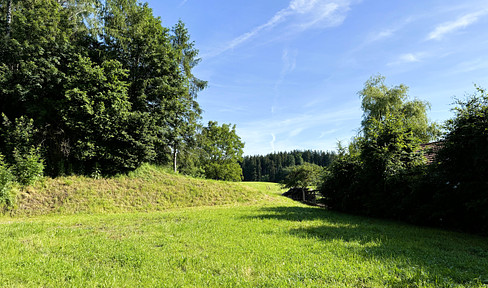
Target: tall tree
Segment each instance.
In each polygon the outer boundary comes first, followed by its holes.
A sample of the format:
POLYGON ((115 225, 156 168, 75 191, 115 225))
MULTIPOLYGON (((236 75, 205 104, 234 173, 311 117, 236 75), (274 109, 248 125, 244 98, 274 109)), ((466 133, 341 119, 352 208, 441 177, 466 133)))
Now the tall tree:
POLYGON ((420 144, 434 139, 439 133, 436 125, 429 122, 426 113, 428 103, 418 100, 409 101, 407 93, 408 88, 403 84, 389 88, 384 83, 385 78, 381 76, 376 76, 369 79, 359 94, 362 99, 363 116, 362 125, 362 135, 356 137, 350 147, 348 152, 342 151, 338 161, 334 163, 324 182, 322 190, 331 207, 380 216, 399 217, 401 202, 410 194, 409 186, 415 181, 407 182, 412 178, 421 175, 420 171, 424 168, 425 159, 420 152, 420 144))
MULTIPOLYGON (((197 65, 192 57, 194 49, 188 36, 178 43, 184 46, 180 48, 173 45, 169 29, 162 27, 160 19, 153 16, 150 7, 135 0, 43 0, 2 0, 0 28, 3 36, 8 30, 11 37, 0 37, 0 111, 13 120, 23 116, 33 120, 40 135, 48 173, 54 176, 73 169, 77 172, 89 173, 96 165, 102 165, 107 174, 136 167, 145 161, 153 161, 168 152, 167 132, 171 130, 171 113, 179 116, 190 111, 196 115, 200 114, 190 83, 195 83, 195 87, 202 87, 203 83, 183 68, 197 65)), ((184 133, 188 136, 195 126, 188 126, 184 133)), ((183 119, 197 119, 193 114, 183 119)))
POLYGON ((361 97, 363 110, 362 131, 367 134, 371 125, 376 121, 382 121, 391 116, 402 118, 405 123, 416 137, 418 137, 424 142, 428 142, 441 135, 436 123, 429 122, 426 111, 430 108, 429 103, 416 99, 412 100, 408 100, 408 87, 402 84, 392 87, 385 86, 385 77, 378 75, 372 77, 365 83, 365 87, 358 93, 361 97))
POLYGON ((66 156, 61 150, 61 145, 55 143, 68 143, 60 112, 64 99, 64 85, 67 80, 68 65, 86 51, 84 44, 89 37, 86 29, 73 29, 86 23, 74 17, 72 11, 63 7, 56 1, 51 0, 41 1, 11 1, 15 7, 11 14, 10 37, 3 37, 0 41, 0 88, 0 109, 11 119, 16 119, 22 116, 33 119, 43 136, 43 142, 46 149, 45 155, 47 164, 52 168, 59 159, 66 156))
POLYGON ((207 86, 207 82, 199 79, 193 75, 192 69, 202 60, 198 56, 199 51, 194 48, 194 42, 191 43, 189 33, 181 19, 172 29, 171 42, 176 54, 176 58, 179 63, 180 73, 185 82, 186 89, 181 91, 177 98, 173 99, 167 103, 168 107, 165 111, 165 120, 167 127, 165 138, 172 151, 173 169, 177 173, 177 156, 180 150, 185 149, 185 145, 189 150, 196 144, 193 140, 198 126, 198 121, 201 117, 201 110, 196 100, 198 92, 202 90, 207 86))
POLYGON ((242 169, 238 162, 243 160, 242 159, 244 144, 236 133, 235 126, 231 126, 230 124, 222 124, 220 127, 216 121, 210 121, 206 127, 203 127, 200 140, 201 150, 201 162, 205 172, 206 177, 211 179, 231 181, 242 181, 242 169))

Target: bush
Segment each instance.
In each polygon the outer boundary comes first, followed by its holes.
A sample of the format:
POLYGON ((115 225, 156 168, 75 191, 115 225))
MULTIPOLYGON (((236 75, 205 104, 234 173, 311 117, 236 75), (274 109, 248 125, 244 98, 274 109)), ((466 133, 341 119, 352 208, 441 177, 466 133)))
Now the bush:
POLYGON ((306 163, 302 165, 289 167, 285 169, 285 179, 281 183, 284 188, 295 188, 306 189, 310 187, 316 187, 319 185, 324 169, 315 164, 306 163))
POLYGON ((15 149, 13 154, 15 163, 13 167, 13 173, 15 177, 17 182, 23 186, 33 184, 37 180, 43 176, 43 172, 44 168, 43 161, 37 149, 31 148, 29 152, 25 153, 21 153, 19 150, 15 149))
POLYGON ((217 163, 216 162, 207 164, 204 168, 206 178, 211 179, 227 181, 233 181, 235 182, 242 181, 243 176, 242 175, 242 169, 238 163, 217 163))
POLYGON ((488 233, 488 182, 487 178, 488 172, 488 95, 485 90, 477 87, 477 94, 467 97, 465 101, 458 100, 457 105, 454 109, 456 116, 446 122, 447 132, 441 148, 435 160, 439 178, 438 177, 439 189, 435 195, 436 205, 436 212, 446 225, 473 231, 488 233))
POLYGON ((332 164, 326 172, 321 186, 320 191, 325 200, 325 204, 330 208, 335 210, 353 212, 358 212, 361 208, 364 201, 363 188, 360 179, 362 168, 362 164, 358 154, 348 153, 346 154, 341 154, 332 164))
POLYGON ((3 155, 0 154, 0 210, 5 211, 10 209, 14 206, 15 200, 15 193, 13 193, 14 178, 10 170, 6 164, 5 164, 3 155))

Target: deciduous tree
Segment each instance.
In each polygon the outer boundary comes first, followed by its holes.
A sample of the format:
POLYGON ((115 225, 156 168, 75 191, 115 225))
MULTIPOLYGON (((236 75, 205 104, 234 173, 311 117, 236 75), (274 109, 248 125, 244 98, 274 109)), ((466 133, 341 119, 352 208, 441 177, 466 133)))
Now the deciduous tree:
POLYGON ((201 151, 201 162, 207 178, 219 180, 234 181, 242 181, 242 169, 237 161, 242 161, 242 157, 244 145, 239 136, 236 134, 235 125, 225 124, 219 126, 217 122, 213 121, 209 121, 208 126, 203 127, 200 139, 201 151))

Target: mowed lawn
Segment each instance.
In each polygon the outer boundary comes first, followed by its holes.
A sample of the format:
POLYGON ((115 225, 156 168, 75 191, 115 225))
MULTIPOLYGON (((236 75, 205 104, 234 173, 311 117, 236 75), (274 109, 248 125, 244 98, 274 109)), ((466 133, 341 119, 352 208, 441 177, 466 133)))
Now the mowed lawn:
MULTIPOLYGON (((132 212, 113 214, 49 215, 51 216, 0 218, 0 286, 5 287, 488 287, 488 238, 434 229, 417 227, 399 223, 353 216, 331 212, 321 208, 306 206, 284 198, 270 197, 270 200, 248 205, 239 203, 221 206, 180 208, 153 212, 132 212)), ((254 184, 265 190, 266 185, 254 184)))

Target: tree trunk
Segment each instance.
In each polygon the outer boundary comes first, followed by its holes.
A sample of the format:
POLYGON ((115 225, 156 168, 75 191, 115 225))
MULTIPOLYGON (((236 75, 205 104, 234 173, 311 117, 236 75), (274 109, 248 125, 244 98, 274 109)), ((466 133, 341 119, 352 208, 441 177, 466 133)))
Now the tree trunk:
POLYGON ((12 0, 7 0, 7 30, 6 32, 8 37, 10 37, 11 28, 12 16, 12 0))
POLYGON ((174 171, 176 174, 177 170, 177 151, 176 147, 177 146, 173 147, 173 165, 174 171))

